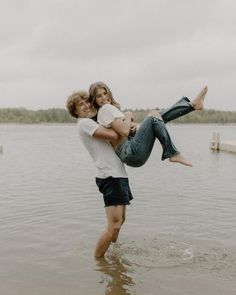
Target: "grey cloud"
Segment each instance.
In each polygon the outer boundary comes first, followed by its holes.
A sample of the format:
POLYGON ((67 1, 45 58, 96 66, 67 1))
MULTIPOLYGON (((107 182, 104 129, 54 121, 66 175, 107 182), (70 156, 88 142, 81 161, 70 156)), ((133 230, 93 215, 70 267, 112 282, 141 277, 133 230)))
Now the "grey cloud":
POLYGON ((145 1, 112 1, 108 0, 94 1, 63 0, 39 1, 4 1, 4 10, 0 8, 0 37, 1 43, 0 54, 0 84, 1 88, 0 106, 24 106, 32 108, 44 108, 64 105, 65 96, 79 88, 87 89, 91 82, 102 80, 108 83, 124 107, 155 107, 158 99, 158 106, 163 106, 176 96, 187 93, 194 94, 202 84, 210 83, 209 100, 208 106, 213 108, 236 109, 234 82, 232 78, 235 74, 236 22, 234 15, 236 4, 231 0, 222 1, 218 0, 198 1, 149 0, 145 1), (227 95, 229 99, 224 106, 217 96, 227 95))

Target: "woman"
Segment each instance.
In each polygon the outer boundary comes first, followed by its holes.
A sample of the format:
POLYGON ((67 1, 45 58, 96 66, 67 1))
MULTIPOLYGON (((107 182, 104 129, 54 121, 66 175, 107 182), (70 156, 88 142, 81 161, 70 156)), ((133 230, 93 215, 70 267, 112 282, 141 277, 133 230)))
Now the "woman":
POLYGON ((119 105, 114 98, 110 89, 104 82, 96 82, 91 85, 89 89, 90 98, 95 108, 98 109, 97 119, 98 123, 105 127, 114 129, 120 136, 119 140, 113 141, 111 142, 117 154, 121 160, 129 166, 136 167, 140 167, 146 162, 150 155, 155 141, 157 138, 159 140, 163 148, 162 161, 168 158, 172 162, 176 162, 188 166, 192 166, 192 164, 183 157, 177 150, 172 141, 166 128, 165 123, 190 112, 194 110, 199 110, 203 109, 203 102, 207 91, 207 87, 204 87, 194 100, 191 103, 188 98, 184 97, 168 110, 157 113, 152 113, 147 116, 141 124, 134 136, 128 136, 129 132, 132 127, 132 114, 129 112, 121 113, 119 109, 119 105))

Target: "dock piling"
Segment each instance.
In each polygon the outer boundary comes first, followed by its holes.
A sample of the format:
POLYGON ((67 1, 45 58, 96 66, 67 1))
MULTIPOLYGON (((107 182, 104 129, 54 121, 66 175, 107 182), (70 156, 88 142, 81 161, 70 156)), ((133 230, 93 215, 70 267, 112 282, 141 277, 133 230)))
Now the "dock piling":
POLYGON ((210 143, 210 147, 212 150, 216 150, 219 151, 220 139, 220 134, 217 132, 213 132, 212 139, 210 143))
POLYGON ((236 141, 221 141, 220 138, 220 134, 217 132, 213 132, 212 139, 210 143, 210 149, 217 151, 224 151, 229 152, 236 153, 236 141))

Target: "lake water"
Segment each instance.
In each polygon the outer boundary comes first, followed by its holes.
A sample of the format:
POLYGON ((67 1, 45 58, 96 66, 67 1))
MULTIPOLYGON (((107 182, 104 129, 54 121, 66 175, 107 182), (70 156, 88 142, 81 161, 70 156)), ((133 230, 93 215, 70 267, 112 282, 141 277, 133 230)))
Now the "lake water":
POLYGON ((127 168, 134 199, 131 206, 127 207, 127 218, 119 237, 119 241, 110 248, 105 258, 97 261, 93 257, 94 246, 99 235, 103 230, 106 222, 102 198, 95 185, 93 165, 86 150, 78 139, 76 125, 0 125, 0 143, 3 147, 3 152, 0 156, 0 294, 9 295, 49 295, 53 294, 62 295, 98 295, 102 294, 111 295, 136 294, 181 295, 186 294, 227 295, 236 294, 236 154, 210 151, 209 146, 213 131, 220 132, 222 140, 236 140, 236 126, 198 125, 168 125, 169 130, 176 145, 193 164, 193 168, 160 161, 161 149, 158 142, 147 164, 140 168, 127 168))

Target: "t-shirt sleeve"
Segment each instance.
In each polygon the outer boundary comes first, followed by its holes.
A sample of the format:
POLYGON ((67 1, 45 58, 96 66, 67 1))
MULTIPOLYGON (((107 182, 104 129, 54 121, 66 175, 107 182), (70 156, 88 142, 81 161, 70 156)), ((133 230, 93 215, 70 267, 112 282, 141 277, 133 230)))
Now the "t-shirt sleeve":
POLYGON ((109 104, 105 104, 99 109, 97 119, 98 123, 105 127, 110 127, 112 122, 116 119, 119 118, 123 118, 124 116, 124 115, 118 108, 114 106, 109 104))
POLYGON ((99 128, 99 125, 93 120, 88 118, 78 119, 78 130, 80 135, 86 134, 90 136, 93 136, 94 132, 99 128))

